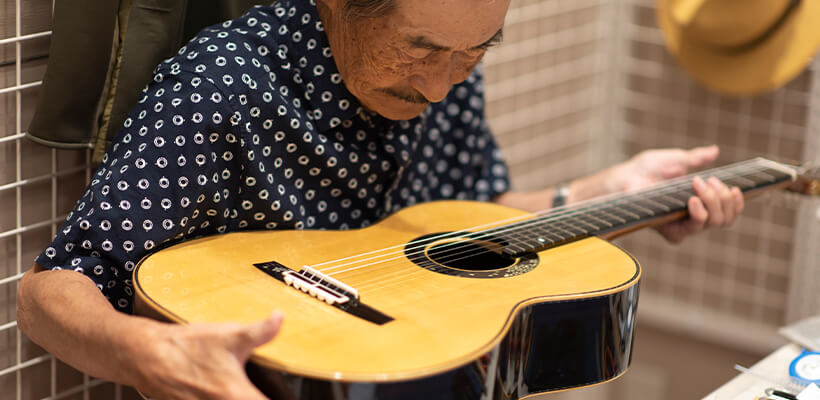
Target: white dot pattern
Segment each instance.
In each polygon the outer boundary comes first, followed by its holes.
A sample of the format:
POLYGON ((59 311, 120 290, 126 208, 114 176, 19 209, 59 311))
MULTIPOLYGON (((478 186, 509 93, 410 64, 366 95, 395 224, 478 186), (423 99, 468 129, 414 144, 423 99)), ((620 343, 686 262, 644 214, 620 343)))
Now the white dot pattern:
POLYGON ((422 115, 408 121, 391 121, 363 110, 358 100, 347 91, 335 65, 313 1, 282 0, 268 7, 256 7, 240 18, 207 28, 159 67, 93 177, 92 181, 50 246, 35 261, 49 269, 73 269, 90 277, 116 308, 130 313, 134 293, 130 275, 138 261, 149 252, 183 239, 246 229, 345 229, 365 227, 402 208, 420 202, 449 198, 485 200, 508 189, 507 170, 484 118, 483 82, 480 67, 462 84, 456 85, 444 101, 429 106, 422 115))

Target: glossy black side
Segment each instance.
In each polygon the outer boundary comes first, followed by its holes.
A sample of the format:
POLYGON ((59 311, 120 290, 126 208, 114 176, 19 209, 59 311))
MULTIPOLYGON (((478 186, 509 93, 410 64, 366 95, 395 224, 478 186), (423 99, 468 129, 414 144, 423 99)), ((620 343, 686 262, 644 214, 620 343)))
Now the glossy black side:
MULTIPOLYGON (((634 325, 638 299, 639 286, 635 285, 620 292, 605 296, 573 301, 545 303, 529 306, 517 315, 511 329, 495 351, 460 368, 427 378, 391 383, 354 383, 334 382, 286 375, 251 364, 247 368, 250 377, 272 399, 297 400, 513 400, 539 393, 581 387, 613 379, 626 371, 631 359, 634 325), (481 397, 485 393, 492 393, 491 397, 481 397)), ((356 351, 351 349, 351 362, 355 362, 356 351)))
POLYGON ((513 328, 501 344, 498 377, 499 386, 495 388, 496 395, 493 399, 516 399, 532 394, 581 387, 613 379, 626 371, 630 364, 639 290, 635 285, 619 293, 607 296, 583 300, 558 303, 544 303, 532 306, 517 316, 513 328))

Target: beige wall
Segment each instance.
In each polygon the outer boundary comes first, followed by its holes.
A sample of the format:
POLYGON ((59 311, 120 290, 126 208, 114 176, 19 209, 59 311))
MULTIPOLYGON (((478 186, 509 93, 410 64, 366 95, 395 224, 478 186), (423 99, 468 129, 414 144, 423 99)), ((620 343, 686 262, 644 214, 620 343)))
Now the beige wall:
MULTIPOLYGON (((820 116, 820 72, 807 72, 779 92, 752 99, 729 99, 707 92, 692 82, 664 49, 653 18, 652 0, 514 0, 505 34, 505 44, 487 55, 486 66, 490 121, 510 163, 514 184, 521 189, 532 189, 587 174, 645 148, 719 143, 723 148, 722 163, 760 155, 782 159, 801 159, 819 154, 820 116)), ((776 195, 750 204, 744 218, 732 228, 701 235, 679 246, 669 246, 651 232, 640 232, 617 242, 639 258, 645 269, 634 367, 622 379, 610 385, 549 398, 650 398, 689 399, 699 397, 732 375, 732 363, 749 363, 778 344, 775 328, 784 322, 817 309, 808 293, 816 293, 817 253, 807 253, 817 235, 816 203, 776 195)), ((46 243, 79 194, 87 178, 86 151, 55 151, 18 138, 28 125, 38 95, 37 82, 42 78, 48 49, 48 37, 19 41, 13 38, 49 30, 51 2, 46 0, 0 0, 0 41, 0 70, 0 287, 0 399, 36 399, 46 397, 107 399, 134 396, 131 392, 90 380, 49 357, 16 331, 14 316, 16 281, 46 243), (15 20, 19 3, 21 24, 18 36, 15 20)))

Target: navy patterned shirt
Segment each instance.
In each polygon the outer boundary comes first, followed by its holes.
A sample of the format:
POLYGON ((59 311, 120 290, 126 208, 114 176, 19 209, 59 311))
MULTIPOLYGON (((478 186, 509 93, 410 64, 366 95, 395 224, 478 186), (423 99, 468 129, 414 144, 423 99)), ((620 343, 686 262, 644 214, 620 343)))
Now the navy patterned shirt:
POLYGON ((161 245, 194 237, 247 229, 343 229, 364 227, 414 203, 447 198, 487 200, 508 189, 507 171, 486 123, 480 67, 464 83, 454 86, 444 101, 431 105, 419 116, 409 121, 391 121, 363 110, 357 99, 345 88, 332 56, 314 1, 282 0, 268 7, 253 8, 241 18, 205 29, 158 68, 82 196, 49 247, 35 261, 48 269, 72 269, 89 276, 117 309, 130 313, 134 292, 130 276, 138 260, 161 245))

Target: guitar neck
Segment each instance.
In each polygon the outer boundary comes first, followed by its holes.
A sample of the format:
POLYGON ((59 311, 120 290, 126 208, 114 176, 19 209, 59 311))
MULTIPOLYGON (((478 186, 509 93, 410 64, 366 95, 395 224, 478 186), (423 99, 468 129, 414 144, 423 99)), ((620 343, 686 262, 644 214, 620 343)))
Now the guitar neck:
MULTIPOLYGON (((688 199, 695 195, 691 183, 693 175, 688 175, 641 191, 611 196, 573 206, 560 208, 541 213, 535 218, 498 227, 482 232, 504 240, 502 253, 509 257, 519 257, 526 253, 539 251, 591 236, 597 236, 609 239, 644 227, 657 225, 688 217, 687 205, 688 199)), ((796 179, 796 172, 792 167, 761 158, 746 161, 701 172, 696 174, 704 178, 715 177, 730 186, 737 186, 746 197, 764 190, 788 186, 796 179)))

